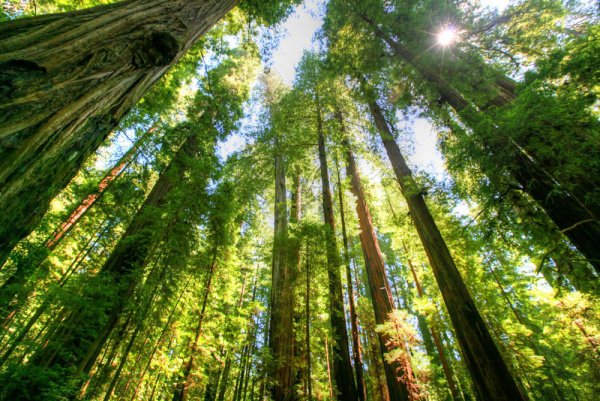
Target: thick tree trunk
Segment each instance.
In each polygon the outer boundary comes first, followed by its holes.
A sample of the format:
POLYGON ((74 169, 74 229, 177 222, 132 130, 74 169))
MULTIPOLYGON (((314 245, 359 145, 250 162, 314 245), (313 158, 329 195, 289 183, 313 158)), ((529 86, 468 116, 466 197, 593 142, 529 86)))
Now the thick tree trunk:
POLYGON ((489 401, 512 401, 525 400, 526 398, 520 391, 474 303, 464 283, 442 236, 437 227, 404 159, 379 106, 374 100, 369 100, 369 107, 374 121, 379 132, 415 224, 418 233, 431 265, 435 277, 445 302, 467 365, 474 383, 479 399, 489 401))
MULTIPOLYGON (((375 317, 376 324, 381 325, 388 321, 389 315, 395 309, 382 255, 375 233, 369 209, 366 200, 355 161, 348 144, 345 140, 344 143, 346 150, 346 161, 347 175, 351 181, 351 190, 356 198, 356 209, 359 219, 359 223, 361 231, 359 236, 364 257, 367 276, 375 317)), ((400 376, 412 377, 412 374, 408 375, 404 368, 398 363, 388 361, 384 355, 394 349, 388 346, 389 336, 383 333, 378 333, 379 344, 383 358, 386 378, 390 401, 404 401, 409 399, 410 393, 406 384, 400 380, 400 376)), ((343 124, 343 117, 338 113, 337 119, 343 124)))
POLYGON ((294 398, 293 384, 294 374, 293 366, 294 362, 293 299, 292 273, 290 268, 291 262, 288 252, 288 229, 285 169, 283 157, 278 139, 276 136, 274 157, 275 167, 275 198, 274 221, 274 240, 271 297, 271 318, 269 342, 274 359, 273 376, 274 382, 271 391, 274 401, 288 401, 294 398))
MULTIPOLYGON (((524 144, 517 144, 498 130, 498 137, 506 139, 492 142, 483 138, 484 145, 494 154, 504 150, 499 148, 508 146, 512 151, 514 160, 506 166, 523 191, 530 195, 554 222, 558 228, 577 248, 600 273, 600 248, 598 240, 600 236, 600 206, 587 204, 584 200, 593 198, 590 194, 596 187, 585 183, 568 183, 574 190, 568 191, 548 172, 552 169, 546 167, 536 159, 536 149, 530 149, 524 144)), ((440 93, 442 100, 450 105, 467 125, 475 128, 480 124, 481 116, 463 96, 434 71, 419 63, 415 55, 385 32, 367 15, 361 16, 371 27, 376 35, 386 42, 392 49, 396 55, 410 64, 440 93)), ((498 77, 494 85, 499 94, 488 103, 476 106, 483 111, 492 106, 502 107, 514 100, 514 84, 506 78, 498 77)))
POLYGON ((324 136, 322 125, 321 106, 318 97, 316 104, 319 158, 322 183, 322 197, 324 218, 326 229, 326 249, 329 285, 329 299, 330 317, 332 329, 333 361, 333 373, 335 382, 337 399, 341 401, 357 400, 357 393, 352 370, 348 346, 349 342, 346 327, 340 269, 341 262, 336 240, 332 196, 330 186, 324 136))
MULTIPOLYGON (((134 146, 117 162, 115 166, 108 171, 100 182, 96 191, 88 196, 78 205, 64 222, 54 230, 46 244, 46 248, 39 257, 32 258, 31 263, 22 263, 18 264, 16 269, 0 288, 0 310, 2 310, 1 306, 5 304, 4 300, 12 300, 15 295, 19 293, 19 298, 24 299, 30 294, 33 288, 25 288, 27 280, 38 270, 50 252, 58 246, 65 237, 81 220, 85 215, 100 198, 109 187, 112 182, 114 182, 125 169, 147 136, 153 130, 150 130, 138 140, 134 146)), ((0 255, 0 269, 10 251, 9 249, 5 255, 0 255)), ((0 319, 4 314, 0 311, 0 319)))
MULTIPOLYGON (((107 286, 110 282, 111 291, 99 292, 95 289, 92 295, 95 304, 102 306, 93 310, 91 317, 86 309, 77 309, 72 311, 70 318, 63 322, 61 329, 49 340, 48 344, 34 355, 28 364, 32 369, 36 367, 59 367, 67 369, 60 382, 54 384, 63 385, 67 382, 75 384, 68 372, 79 378, 81 373, 87 373, 95 361, 99 351, 118 321, 120 315, 137 285, 140 270, 143 266, 153 243, 159 240, 155 235, 165 231, 161 228, 166 222, 156 218, 156 209, 165 208, 168 197, 177 179, 182 177, 189 159, 197 157, 202 153, 196 137, 191 135, 182 146, 167 169, 163 172, 134 219, 97 276, 93 280, 99 286, 107 286)), ((215 145, 203 144, 201 149, 209 149, 215 145)), ((93 283, 90 288, 97 286, 93 283)))
POLYGON ((367 398, 366 387, 363 368, 362 354, 358 326, 358 317, 356 312, 355 299, 352 281, 351 266, 351 262, 346 227, 344 207, 343 189, 341 182, 339 167, 336 156, 336 166, 338 193, 340 208, 340 218, 342 229, 342 236, 344 252, 344 259, 346 270, 347 292, 349 300, 349 307, 351 328, 353 357, 354 361, 354 367, 356 376, 357 392, 359 401, 365 401, 367 398))
POLYGON ((45 213, 51 200, 75 175, 85 160, 105 139, 109 133, 147 91, 192 45, 196 40, 218 21, 236 4, 237 0, 129 0, 79 11, 20 19, 4 23, 0 27, 0 211, 0 255, 6 254, 21 239, 30 233, 45 213))

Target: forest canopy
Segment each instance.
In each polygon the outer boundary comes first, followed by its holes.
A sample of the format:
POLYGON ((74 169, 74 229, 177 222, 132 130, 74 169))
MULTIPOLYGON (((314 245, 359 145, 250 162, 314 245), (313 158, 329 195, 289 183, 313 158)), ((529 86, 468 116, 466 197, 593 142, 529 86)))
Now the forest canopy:
POLYGON ((600 8, 588 0, 512 0, 505 2, 479 0, 1 0, 0 5, 0 400, 411 401, 596 401, 600 391, 600 8))

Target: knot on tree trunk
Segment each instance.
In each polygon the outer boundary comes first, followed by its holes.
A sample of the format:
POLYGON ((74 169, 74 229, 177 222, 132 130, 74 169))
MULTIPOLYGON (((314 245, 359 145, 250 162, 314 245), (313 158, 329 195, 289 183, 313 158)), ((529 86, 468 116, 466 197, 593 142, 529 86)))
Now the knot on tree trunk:
POLYGON ((10 98, 12 93, 14 90, 16 80, 25 81, 41 77, 47 73, 46 69, 31 61, 27 60, 9 60, 8 62, 0 63, 0 97, 10 98))
POLYGON ((167 32, 153 32, 148 35, 144 36, 138 48, 134 53, 133 58, 133 64, 138 68, 142 68, 166 66, 170 64, 175 58, 180 50, 180 46, 176 37, 167 32))

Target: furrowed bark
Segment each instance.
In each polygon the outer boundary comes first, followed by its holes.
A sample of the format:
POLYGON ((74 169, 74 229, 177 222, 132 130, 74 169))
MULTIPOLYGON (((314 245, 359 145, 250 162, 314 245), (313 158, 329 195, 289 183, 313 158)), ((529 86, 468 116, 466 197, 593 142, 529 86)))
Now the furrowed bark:
POLYGON ((357 393, 359 401, 364 401, 367 399, 366 386, 363 369, 362 354, 358 326, 358 317, 356 311, 354 292, 352 283, 351 262, 346 228, 344 207, 343 188, 341 184, 340 172, 336 156, 336 166, 338 193, 340 208, 340 218, 342 229, 342 235, 344 254, 344 259, 345 265, 348 296, 352 339, 352 347, 357 387, 357 393))
POLYGON ((431 266, 447 308, 479 399, 493 401, 509 401, 526 400, 525 395, 521 393, 475 305, 466 287, 443 238, 437 227, 404 159, 381 110, 376 101, 370 100, 368 105, 376 126, 379 131, 393 168, 431 266))
POLYGON ((330 317, 332 329, 333 361, 333 373, 335 382, 337 399, 341 401, 356 400, 357 396, 348 347, 349 342, 346 327, 340 269, 341 262, 336 239, 332 196, 330 186, 325 145, 325 140, 322 126, 321 105, 317 95, 316 108, 318 143, 322 188, 323 211, 326 230, 326 251, 328 268, 330 317))
POLYGON ((14 20, 0 25, 0 211, 0 255, 4 255, 33 230, 47 210, 51 200, 75 175, 83 163, 100 145, 119 121, 192 45, 236 4, 237 0, 130 0, 79 11, 14 20))
MULTIPOLYGON (((369 210, 354 157, 349 148, 349 144, 344 140, 346 159, 347 176, 351 178, 351 190, 356 198, 356 209, 359 219, 359 223, 361 231, 359 236, 363 252, 374 312, 376 324, 380 325, 388 321, 388 316, 395 308, 393 302, 392 295, 378 241, 376 237, 369 210)), ((390 401, 403 401, 409 399, 410 393, 405 383, 399 378, 405 374, 404 369, 400 364, 387 360, 384 355, 393 350, 388 346, 389 336, 383 333, 378 333, 378 338, 383 361, 390 401)), ((337 118, 343 126, 343 116, 338 112, 337 118)))
MULTIPOLYGON (((119 159, 115 166, 108 171, 100 182, 96 191, 88 196, 78 205, 64 222, 54 230, 46 244, 41 256, 37 257, 29 263, 24 263, 18 264, 16 269, 0 288, 0 307, 4 304, 3 300, 11 300, 18 293, 20 298, 26 298, 34 288, 26 288, 26 282, 31 276, 37 272, 48 256, 60 243, 65 237, 81 220, 93 206, 102 196, 109 187, 121 174, 127 167, 143 142, 152 131, 151 129, 137 141, 135 145, 119 159)), ((0 267, 3 262, 1 254, 0 256, 0 267)), ((1 311, 0 316, 4 316, 1 311)), ((8 253, 4 256, 8 257, 8 253)))
POLYGON ((293 383, 294 375, 294 352, 293 309, 294 305, 290 254, 288 252, 288 226, 285 169, 283 157, 278 137, 276 135, 274 156, 275 170, 275 182, 274 239, 271 298, 271 318, 269 342, 274 358, 273 376, 274 382, 271 391, 272 396, 275 401, 286 401, 294 399, 293 383))
MULTIPOLYGON (((429 326, 425 320, 424 331, 429 330, 437 351, 437 355, 432 355, 433 358, 437 357, 440 363, 450 391, 453 400, 458 401, 460 398, 451 366, 445 355, 445 351, 440 338, 435 327, 433 325, 429 326)), ((406 255, 407 261, 417 289, 418 296, 423 299, 424 293, 417 274, 411 259, 408 254, 408 250, 404 242, 402 245, 406 255)), ((427 336, 423 333, 423 337, 427 336)))

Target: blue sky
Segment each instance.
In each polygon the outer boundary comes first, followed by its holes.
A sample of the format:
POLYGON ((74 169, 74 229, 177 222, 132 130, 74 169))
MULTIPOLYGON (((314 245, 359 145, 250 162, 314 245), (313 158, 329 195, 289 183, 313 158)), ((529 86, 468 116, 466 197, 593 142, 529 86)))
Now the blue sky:
MULTIPOLYGON (((291 86, 295 76, 295 69, 304 51, 315 47, 314 35, 322 24, 324 0, 305 0, 281 26, 277 27, 283 34, 276 49, 272 55, 271 68, 281 76, 282 80, 291 86)), ((412 129, 414 134, 412 138, 413 142, 412 153, 407 152, 410 163, 419 170, 425 171, 441 179, 445 171, 444 165, 441 155, 436 149, 437 135, 428 121, 423 119, 417 119, 412 129)), ((233 135, 224 143, 220 145, 219 154, 224 158, 233 151, 239 149, 245 142, 243 138, 238 135, 233 135)), ((482 6, 496 7, 501 10, 505 8, 510 0, 481 0, 482 6)), ((364 173, 371 175, 367 169, 364 173)))

